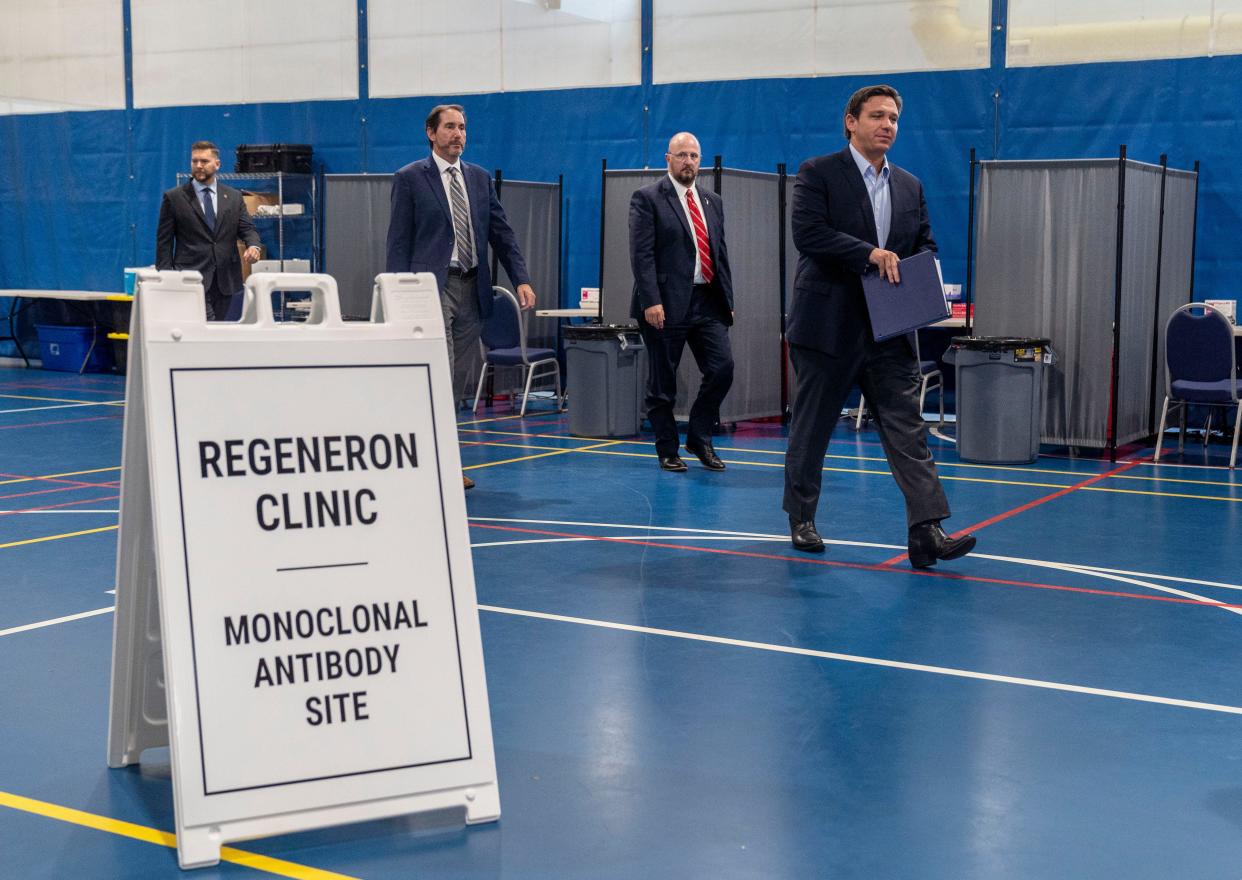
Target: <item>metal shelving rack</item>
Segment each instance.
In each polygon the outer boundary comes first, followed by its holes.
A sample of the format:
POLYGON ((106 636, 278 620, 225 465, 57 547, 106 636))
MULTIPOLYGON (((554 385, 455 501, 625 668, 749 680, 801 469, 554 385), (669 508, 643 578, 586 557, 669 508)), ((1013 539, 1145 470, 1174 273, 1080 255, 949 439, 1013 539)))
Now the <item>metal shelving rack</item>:
MULTIPOLYGON (((314 174, 274 172, 228 173, 221 172, 216 175, 218 181, 247 193, 262 195, 275 195, 277 205, 298 204, 303 206, 303 214, 286 216, 283 212, 273 216, 255 216, 252 212, 252 218, 268 251, 268 258, 283 262, 287 259, 305 259, 309 261, 311 273, 319 271, 320 263, 317 178, 314 174), (275 249, 267 232, 274 224, 275 249), (308 224, 309 234, 303 234, 297 227, 308 224)), ((188 182, 192 176, 186 172, 178 172, 177 177, 178 186, 188 182)))

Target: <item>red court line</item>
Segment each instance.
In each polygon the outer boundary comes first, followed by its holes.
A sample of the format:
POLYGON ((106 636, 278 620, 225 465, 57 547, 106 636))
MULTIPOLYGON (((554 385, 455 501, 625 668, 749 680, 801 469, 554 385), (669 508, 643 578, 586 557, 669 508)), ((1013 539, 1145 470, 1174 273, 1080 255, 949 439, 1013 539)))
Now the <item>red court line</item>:
POLYGON ((897 569, 886 563, 876 564, 853 563, 807 556, 792 556, 708 547, 675 544, 666 542, 569 533, 471 522, 469 526, 476 528, 566 538, 572 538, 645 547, 673 549, 693 552, 876 572, 893 572, 902 574, 989 585, 1008 586, 1076 593, 1107 597, 1230 609, 1242 609, 1242 605, 1172 596, 1161 596, 987 577, 923 569, 897 569))
MULTIPOLYGON (((954 532, 951 537, 957 537, 980 530, 1081 489, 1124 472, 1150 460, 1142 458, 1133 460, 1106 472, 1094 476, 1056 491, 1040 498, 1036 499, 954 532)), ((880 564, 886 566, 891 566, 906 559, 908 554, 900 554, 880 564)))
POLYGON ((69 492, 84 488, 101 488, 100 486, 92 484, 80 484, 78 485, 69 485, 23 492, 0 495, 0 501, 11 499, 23 498, 47 494, 69 492))
POLYGON ((84 500, 78 500, 57 504, 8 510, 0 510, 0 516, 57 509, 98 502, 119 500, 120 494, 116 495, 84 500))
POLYGON ((111 416, 106 416, 86 417, 78 419, 72 419, 0 426, 0 430, 9 430, 25 428, 46 427, 51 427, 68 424, 90 422, 104 420, 121 420, 123 417, 123 413, 111 416))
MULTIPOLYGON (((51 484, 68 488, 97 488, 101 487, 112 488, 119 488, 119 480, 106 480, 98 482, 71 480, 63 478, 6 473, 0 472, 0 479, 13 480, 21 480, 51 484)), ((1 497, 21 497, 18 495, 0 496, 1 497)))

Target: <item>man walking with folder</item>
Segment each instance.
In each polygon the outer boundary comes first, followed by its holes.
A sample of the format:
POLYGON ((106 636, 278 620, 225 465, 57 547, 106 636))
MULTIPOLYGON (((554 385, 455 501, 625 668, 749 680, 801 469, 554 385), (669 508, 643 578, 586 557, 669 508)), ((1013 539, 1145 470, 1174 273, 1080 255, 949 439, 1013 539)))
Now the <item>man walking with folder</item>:
POLYGON ((799 255, 792 303, 787 320, 787 337, 794 378, 783 506, 789 517, 793 547, 804 552, 822 552, 825 546, 814 522, 821 489, 823 459, 848 391, 858 383, 875 416, 886 457, 906 503, 909 561, 920 569, 967 554, 976 545, 974 536, 948 537, 939 524, 951 513, 926 441, 926 429, 918 404, 919 368, 907 336, 875 342, 862 288, 862 276, 870 270, 893 283, 900 282, 899 260, 922 251, 936 251, 919 179, 887 161, 886 156, 896 137, 902 104, 898 91, 884 84, 860 89, 849 98, 844 115, 846 149, 805 161, 798 171, 792 203, 792 232, 799 255))

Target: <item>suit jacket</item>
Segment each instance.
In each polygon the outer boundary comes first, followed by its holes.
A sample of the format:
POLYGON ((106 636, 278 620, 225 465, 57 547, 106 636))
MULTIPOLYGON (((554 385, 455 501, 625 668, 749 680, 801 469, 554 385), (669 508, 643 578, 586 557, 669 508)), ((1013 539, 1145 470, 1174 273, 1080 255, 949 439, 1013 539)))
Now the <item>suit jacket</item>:
MULTIPOLYGON (((402 168, 395 173, 391 191, 391 212, 386 245, 386 272, 434 272, 440 290, 444 289, 455 239, 450 207, 438 166, 430 155, 402 168)), ((476 288, 481 316, 485 318, 491 314, 493 300, 490 261, 488 246, 492 246, 514 285, 529 284, 530 279, 514 233, 499 201, 490 175, 479 166, 461 160, 462 175, 470 207, 477 262, 476 288)))
POLYGON ((214 231, 208 228, 199 199, 194 189, 193 180, 184 184, 164 192, 157 226, 156 265, 161 270, 192 269, 202 273, 204 290, 210 290, 214 280, 221 294, 230 295, 242 289, 241 263, 236 242, 241 239, 249 246, 259 246, 261 241, 239 191, 216 181, 216 222, 214 231))
MULTIPOLYGON (((666 322, 676 324, 684 320, 693 291, 696 254, 693 232, 672 181, 666 174, 657 182, 639 189, 632 195, 629 213, 629 240, 631 264, 634 281, 631 316, 639 319, 647 307, 663 304, 666 322)), ((723 206, 719 196, 696 187, 696 195, 707 229, 714 271, 713 284, 724 296, 727 307, 726 324, 732 324, 733 296, 729 259, 725 242, 723 206)))
MULTIPOLYGON (((793 300, 787 318, 786 334, 789 343, 844 357, 855 355, 873 338, 861 283, 862 274, 873 268, 867 257, 877 245, 875 220, 867 190, 849 147, 839 152, 806 160, 798 170, 792 202, 792 233, 799 255, 795 277, 793 300)), ((916 177, 890 163, 891 225, 885 248, 904 258, 924 250, 935 251, 922 186, 916 177)))

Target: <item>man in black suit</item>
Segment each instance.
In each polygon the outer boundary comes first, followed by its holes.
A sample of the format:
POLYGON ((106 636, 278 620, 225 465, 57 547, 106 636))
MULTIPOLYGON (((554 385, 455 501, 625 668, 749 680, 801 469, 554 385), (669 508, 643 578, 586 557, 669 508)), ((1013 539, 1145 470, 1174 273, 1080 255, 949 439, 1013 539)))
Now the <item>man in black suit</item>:
POLYGON ((679 437, 673 410, 677 389, 677 370, 687 343, 704 378, 690 411, 685 446, 708 469, 718 471, 726 468, 711 444, 711 430, 718 420, 720 407, 732 384, 734 366, 727 328, 733 323, 733 294, 728 254, 725 246, 723 209, 720 197, 695 186, 701 158, 699 141, 685 131, 671 138, 666 155, 668 175, 634 193, 629 210, 629 244, 634 283, 631 316, 637 319, 648 355, 647 415, 654 432, 660 468, 681 473, 688 469, 679 455, 679 437))
POLYGON ((207 320, 225 320, 233 296, 242 290, 241 258, 251 265, 260 258, 260 237, 252 222, 240 192, 217 181, 215 176, 221 164, 217 146, 209 141, 197 141, 191 148, 191 181, 164 192, 157 226, 156 265, 161 270, 191 269, 201 272, 204 287, 207 320), (240 239, 248 246, 239 260, 237 243, 240 239))
POLYGON ((805 161, 798 171, 792 203, 792 232, 799 256, 787 326, 790 359, 795 371, 783 507, 789 516, 793 547, 806 552, 822 552, 825 547, 814 522, 821 487, 823 458, 847 394, 856 382, 873 410, 889 466, 906 502, 909 558, 917 569, 967 554, 976 544, 973 536, 948 537, 938 524, 951 513, 926 441, 926 428, 918 405, 919 369, 910 340, 904 336, 881 342, 874 341, 861 284, 862 274, 876 270, 891 283, 900 281, 899 260, 925 250, 936 251, 921 184, 914 176, 886 161, 897 132, 902 99, 891 86, 877 85, 857 90, 845 106, 845 150, 805 161))
MULTIPOLYGON (((454 378, 454 401, 460 400, 465 389, 458 386, 456 360, 477 347, 484 320, 492 314, 493 296, 488 249, 490 244, 515 286, 515 293, 522 309, 533 308, 536 298, 516 238, 498 198, 492 179, 484 168, 461 160, 466 142, 466 117, 460 104, 436 105, 425 120, 425 131, 432 155, 408 164, 395 173, 391 191, 391 212, 386 244, 386 272, 431 272, 438 282, 447 343, 450 372, 454 378)), ((463 487, 471 489, 475 483, 463 474, 463 487)))

